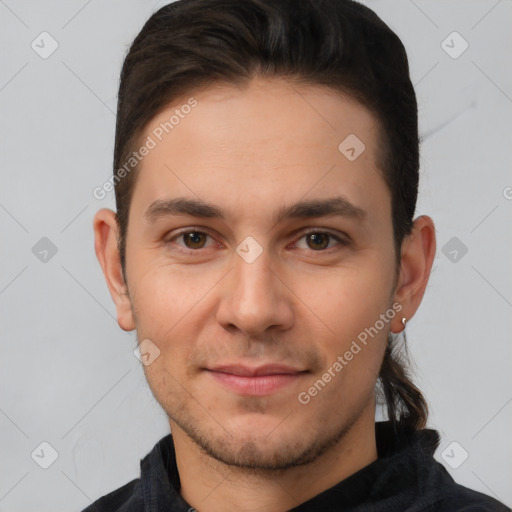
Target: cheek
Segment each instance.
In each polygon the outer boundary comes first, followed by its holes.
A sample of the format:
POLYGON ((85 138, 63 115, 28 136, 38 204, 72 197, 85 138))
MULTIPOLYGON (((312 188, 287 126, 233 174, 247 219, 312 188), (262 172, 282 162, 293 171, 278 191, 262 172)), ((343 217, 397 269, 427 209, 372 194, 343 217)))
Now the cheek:
POLYGON ((356 404, 365 396, 371 396, 377 379, 387 341, 387 335, 394 313, 393 309, 383 321, 381 315, 390 311, 389 296, 391 281, 384 269, 377 262, 377 254, 368 259, 368 264, 330 271, 330 275, 315 280, 317 287, 305 286, 296 290, 313 315, 306 311, 311 320, 306 320, 310 325, 312 335, 319 350, 323 352, 323 358, 326 366, 313 378, 316 382, 326 372, 332 372, 324 377, 329 381, 325 390, 318 394, 315 407, 328 406, 330 400, 341 400, 346 405, 352 403, 356 404))
POLYGON ((300 284, 293 288, 298 297, 308 306, 319 329, 325 330, 330 336, 333 347, 338 348, 348 340, 355 339, 366 328, 372 327, 389 306, 389 294, 391 282, 376 265, 373 269, 361 266, 331 269, 323 275, 294 281, 300 284))
POLYGON ((133 286, 132 302, 135 313, 136 330, 140 341, 148 339, 155 343, 160 351, 159 359, 153 364, 144 368, 150 384, 159 385, 163 380, 162 372, 166 370, 181 381, 190 377, 186 374, 187 362, 196 351, 206 349, 199 347, 199 341, 205 337, 202 333, 205 329, 208 322, 212 322, 212 313, 209 300, 225 271, 202 271, 192 266, 176 266, 153 261, 144 263, 150 270, 143 273, 133 273, 133 286))
POLYGON ((144 325, 150 328, 152 332, 158 333, 160 337, 176 324, 176 328, 179 328, 179 323, 201 305, 201 301, 212 291, 219 280, 218 272, 203 270, 192 265, 186 266, 179 266, 170 264, 164 259, 160 260, 140 261, 140 269, 150 269, 142 272, 133 271, 133 304, 140 325, 144 325))

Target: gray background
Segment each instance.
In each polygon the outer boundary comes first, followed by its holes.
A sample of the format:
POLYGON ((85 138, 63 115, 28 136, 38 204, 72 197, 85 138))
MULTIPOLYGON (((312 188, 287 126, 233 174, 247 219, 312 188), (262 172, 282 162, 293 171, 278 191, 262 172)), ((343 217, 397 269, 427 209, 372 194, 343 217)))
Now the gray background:
MULTIPOLYGON (((154 10, 165 3, 137 0, 56 0, 50 1, 0 0, 0 141, 0 219, 2 236, 0 269, 0 512, 52 512, 80 510, 93 500, 138 476, 140 460, 169 429, 167 420, 148 390, 140 364, 133 354, 135 335, 121 331, 115 319, 115 311, 93 250, 92 217, 99 207, 115 207, 112 194, 99 202, 91 192, 111 175, 118 74, 128 45, 154 10), (32 40, 47 52, 52 42, 39 36, 45 30, 59 43, 55 52, 44 60, 31 46, 32 40), (48 442, 59 456, 47 470, 37 464, 50 461, 51 449, 40 443, 48 442), (43 252, 49 241, 39 242, 44 236, 51 240, 58 252, 43 252)), ((512 175, 510 171, 512 141, 511 0, 365 1, 400 35, 407 49, 420 107, 420 128, 423 135, 421 189, 417 213, 431 215, 436 223, 438 248, 431 279, 421 308, 407 326, 407 337, 416 366, 417 383, 427 396, 431 409, 430 427, 439 429, 443 439, 436 455, 459 483, 497 497, 512 506, 512 394, 511 377, 512 287, 511 259, 512 175), (455 30, 470 44, 457 59, 447 54, 441 43, 455 30), (449 466, 462 460, 462 448, 470 455, 456 470, 449 466)), ((452 53, 461 51, 463 42, 455 36, 446 41, 452 53)))

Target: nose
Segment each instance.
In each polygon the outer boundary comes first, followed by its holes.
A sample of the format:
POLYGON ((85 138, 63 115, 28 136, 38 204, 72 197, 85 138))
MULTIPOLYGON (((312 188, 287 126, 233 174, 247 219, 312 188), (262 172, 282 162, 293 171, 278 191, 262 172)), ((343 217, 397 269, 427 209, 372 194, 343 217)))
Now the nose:
POLYGON ((277 265, 272 263, 269 252, 265 249, 254 261, 250 262, 235 254, 233 260, 234 268, 226 277, 223 284, 222 294, 217 312, 217 320, 225 329, 230 330, 237 328, 246 335, 260 335, 270 328, 277 330, 286 330, 292 326, 294 317, 293 308, 293 294, 284 276, 277 265))

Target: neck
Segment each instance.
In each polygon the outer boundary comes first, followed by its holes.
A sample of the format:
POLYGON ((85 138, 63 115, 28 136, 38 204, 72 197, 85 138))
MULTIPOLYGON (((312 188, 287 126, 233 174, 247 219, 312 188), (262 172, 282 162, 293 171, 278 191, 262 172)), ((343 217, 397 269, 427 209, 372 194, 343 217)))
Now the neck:
POLYGON ((338 443, 324 454, 309 464, 282 471, 263 472, 229 466, 208 456, 170 419, 170 423, 176 454, 176 460, 181 482, 180 494, 192 507, 203 512, 219 512, 227 510, 239 510, 245 512, 276 512, 291 509, 332 487, 377 459, 374 408, 365 410, 352 427, 338 443))

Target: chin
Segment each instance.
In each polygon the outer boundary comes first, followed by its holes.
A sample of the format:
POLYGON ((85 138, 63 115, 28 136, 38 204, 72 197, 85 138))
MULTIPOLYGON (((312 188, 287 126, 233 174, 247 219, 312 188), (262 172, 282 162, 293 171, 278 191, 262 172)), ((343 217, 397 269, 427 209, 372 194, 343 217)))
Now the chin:
POLYGON ((304 421, 296 425, 292 416, 282 418, 252 414, 246 414, 243 418, 239 418, 235 421, 210 425, 210 428, 197 428, 201 423, 176 422, 194 443, 208 456, 228 466, 262 472, 281 471, 311 463, 328 451, 344 437, 350 427, 331 427, 328 431, 320 426, 310 427, 316 422, 311 422, 309 429, 304 421))
POLYGON ((246 469, 266 471, 279 471, 311 462, 317 455, 311 457, 311 450, 300 443, 289 439, 286 443, 279 439, 272 442, 264 435, 251 437, 251 439, 243 438, 204 439, 198 440, 203 451, 213 458, 226 465, 242 469, 246 469))

